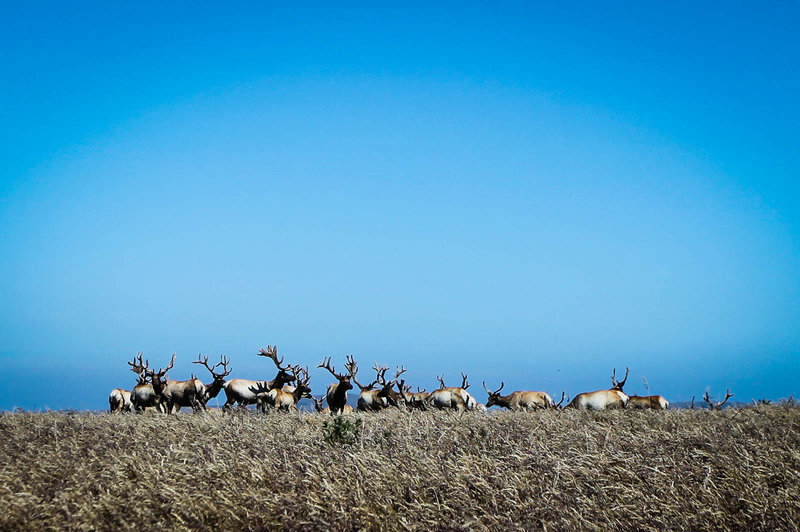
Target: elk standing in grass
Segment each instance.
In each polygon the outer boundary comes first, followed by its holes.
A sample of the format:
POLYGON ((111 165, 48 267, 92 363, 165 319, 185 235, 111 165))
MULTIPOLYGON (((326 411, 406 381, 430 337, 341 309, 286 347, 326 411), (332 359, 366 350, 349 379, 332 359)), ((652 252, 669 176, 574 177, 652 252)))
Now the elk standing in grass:
POLYGON ((135 412, 140 413, 144 411, 148 408, 153 408, 162 411, 160 393, 156 393, 151 382, 149 382, 148 372, 149 370, 149 360, 143 360, 143 353, 139 352, 132 362, 128 362, 132 371, 138 375, 139 383, 135 386, 131 392, 131 402, 135 412))
POLYGON ((183 407, 191 407, 194 413, 204 410, 205 406, 201 400, 205 393, 205 387, 201 381, 196 378, 180 381, 166 379, 166 372, 173 367, 176 356, 176 354, 173 354, 169 365, 158 373, 150 372, 150 376, 155 391, 161 395, 162 401, 165 406, 168 413, 175 413, 183 407))
POLYGON ((292 371, 296 386, 292 387, 290 391, 283 389, 272 389, 258 400, 268 407, 275 408, 281 411, 297 410, 297 405, 302 398, 312 398, 311 389, 309 386, 310 377, 307 368, 302 368, 295 366, 292 371))
POLYGON ((233 379, 225 383, 223 387, 225 391, 227 399, 223 408, 227 410, 237 403, 241 406, 251 405, 257 403, 259 394, 264 394, 275 388, 281 388, 294 380, 290 372, 292 366, 282 366, 283 358, 278 361, 277 354, 277 346, 272 347, 268 345, 266 350, 262 348, 257 355, 269 358, 273 361, 278 369, 276 377, 272 381, 241 379, 233 379))
POLYGON ((406 385, 404 379, 399 382, 400 393, 405 402, 406 408, 425 410, 427 406, 426 402, 430 394, 420 387, 417 387, 417 392, 415 393, 410 392, 410 386, 406 385))
POLYGON ((569 404, 568 407, 574 408, 594 410, 600 410, 616 408, 623 408, 627 406, 630 397, 622 391, 629 374, 629 368, 626 368, 626 375, 622 382, 617 382, 615 378, 615 369, 612 375, 612 388, 607 390, 603 390, 578 394, 569 404))
POLYGON ((132 391, 118 388, 111 391, 109 395, 109 411, 112 413, 127 412, 131 412, 132 407, 131 396, 131 392, 132 391))
POLYGON ((213 380, 212 384, 204 385, 204 392, 200 400, 204 408, 205 408, 208 401, 216 397, 223 388, 225 383, 225 378, 232 372, 228 367, 230 359, 223 356, 220 357, 220 362, 212 367, 208 365, 208 356, 202 357, 202 355, 198 355, 198 360, 193 362, 195 364, 202 364, 211 373, 213 380), (215 371, 218 367, 222 367, 222 372, 215 371))
POLYGON ((500 392, 504 386, 504 382, 501 382, 500 388, 493 392, 487 388, 485 382, 483 382, 484 388, 488 394, 488 398, 485 406, 488 408, 495 405, 506 408, 510 410, 522 410, 545 409, 553 407, 554 403, 552 398, 546 392, 532 391, 516 391, 506 395, 500 395, 500 392))
POLYGON ((401 396, 399 392, 395 392, 393 388, 401 374, 407 370, 403 367, 399 365, 394 379, 388 382, 385 379, 385 373, 389 370, 388 366, 378 366, 377 361, 373 367, 376 372, 376 380, 367 386, 363 386, 358 383, 354 374, 352 379, 361 390, 358 400, 357 407, 359 411, 379 411, 389 406, 399 406, 399 401, 401 401, 401 396), (375 385, 380 385, 380 389, 374 389, 375 385))
POLYGON ((326 369, 336 378, 338 382, 330 384, 327 389, 326 398, 328 405, 332 414, 336 415, 342 413, 345 409, 347 398, 347 391, 352 389, 351 378, 353 378, 357 372, 357 364, 352 356, 348 355, 345 367, 347 370, 347 374, 337 374, 331 364, 331 357, 327 357, 317 366, 326 369))
POLYGON ((426 404, 440 409, 454 409, 459 411, 472 410, 476 407, 477 403, 473 396, 466 391, 469 386, 467 379, 467 375, 462 372, 462 383, 461 387, 446 387, 442 376, 437 377, 441 385, 441 388, 430 393, 426 400, 426 404))

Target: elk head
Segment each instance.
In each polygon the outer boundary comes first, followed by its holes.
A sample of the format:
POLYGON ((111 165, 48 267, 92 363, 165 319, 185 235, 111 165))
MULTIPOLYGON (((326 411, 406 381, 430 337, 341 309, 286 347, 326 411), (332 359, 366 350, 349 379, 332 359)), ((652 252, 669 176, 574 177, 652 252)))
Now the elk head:
POLYGON ((150 379, 153 385, 153 388, 156 394, 161 394, 161 392, 167 383, 167 372, 173 367, 176 356, 174 352, 168 366, 156 372, 149 369, 145 370, 146 374, 150 379))
POLYGON ((493 392, 488 389, 484 380, 483 386, 488 395, 487 401, 485 405, 487 409, 488 408, 497 404, 500 397, 500 392, 504 386, 504 382, 501 381, 501 385, 498 389, 493 392))

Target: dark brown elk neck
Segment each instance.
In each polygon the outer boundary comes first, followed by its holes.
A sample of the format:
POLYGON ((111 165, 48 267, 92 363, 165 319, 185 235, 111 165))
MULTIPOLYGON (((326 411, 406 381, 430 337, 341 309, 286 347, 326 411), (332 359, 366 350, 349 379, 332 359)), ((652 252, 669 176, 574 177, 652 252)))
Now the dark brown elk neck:
POLYGON ((205 386, 206 390, 206 398, 211 399, 217 397, 217 396, 224 386, 225 381, 220 379, 216 379, 210 384, 205 386))

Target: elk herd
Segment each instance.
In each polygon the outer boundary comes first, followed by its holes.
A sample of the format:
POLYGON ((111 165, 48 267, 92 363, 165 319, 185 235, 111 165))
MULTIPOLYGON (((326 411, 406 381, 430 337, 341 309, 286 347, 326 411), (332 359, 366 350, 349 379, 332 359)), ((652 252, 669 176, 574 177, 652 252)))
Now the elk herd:
MULTIPOLYGON (((338 373, 331 363, 331 357, 325 357, 317 367, 327 370, 336 381, 328 385, 324 397, 312 396, 309 384, 310 378, 308 368, 284 363, 283 357, 278 358, 277 346, 268 346, 256 354, 271 360, 278 371, 272 380, 227 379, 231 372, 229 359, 221 355, 219 363, 210 366, 208 356, 199 355, 193 363, 203 366, 210 374, 212 380, 207 385, 194 375, 188 380, 177 381, 169 379, 167 374, 173 367, 176 355, 172 355, 168 365, 155 371, 140 351, 128 364, 137 377, 137 383, 132 390, 114 389, 109 395, 110 412, 123 412, 153 410, 164 413, 175 413, 186 407, 196 412, 207 411, 207 403, 223 390, 226 397, 223 410, 254 405, 258 412, 297 410, 298 403, 304 398, 312 399, 317 412, 335 415, 354 411, 348 404, 348 392, 357 387, 357 411, 376 412, 389 408, 429 410, 483 411, 494 405, 513 410, 558 409, 564 403, 566 395, 563 391, 557 404, 548 393, 537 391, 516 391, 501 396, 504 382, 493 392, 483 383, 488 396, 485 405, 478 402, 468 390, 470 385, 464 372, 460 386, 446 386, 443 375, 436 377, 441 387, 430 392, 418 388, 415 393, 402 377, 406 370, 404 366, 398 366, 392 378, 388 377, 389 367, 376 364, 371 368, 375 373, 374 379, 357 380, 358 364, 352 356, 347 355, 343 373, 338 373)), ((629 374, 629 368, 621 382, 616 380, 616 370, 612 374, 612 388, 577 394, 565 408, 595 410, 625 408, 668 409, 669 403, 663 396, 629 396, 622 391, 629 374)), ((716 404, 705 398, 713 408, 719 409, 733 395, 728 392, 725 401, 716 404)))

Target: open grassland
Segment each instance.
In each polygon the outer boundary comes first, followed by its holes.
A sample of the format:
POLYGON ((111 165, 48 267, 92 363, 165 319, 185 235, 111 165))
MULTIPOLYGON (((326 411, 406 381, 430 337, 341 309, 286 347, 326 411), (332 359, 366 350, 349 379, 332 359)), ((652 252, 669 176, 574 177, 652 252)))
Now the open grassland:
POLYGON ((800 409, 784 405, 719 411, 679 410, 664 412, 645 411, 496 413, 396 412, 346 416, 334 432, 330 418, 318 414, 260 415, 249 413, 164 416, 51 413, 13 413, 0 415, 0 529, 196 529, 205 530, 338 529, 489 530, 512 529, 797 529, 800 524, 800 409))

